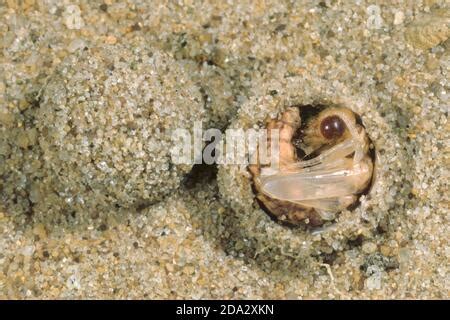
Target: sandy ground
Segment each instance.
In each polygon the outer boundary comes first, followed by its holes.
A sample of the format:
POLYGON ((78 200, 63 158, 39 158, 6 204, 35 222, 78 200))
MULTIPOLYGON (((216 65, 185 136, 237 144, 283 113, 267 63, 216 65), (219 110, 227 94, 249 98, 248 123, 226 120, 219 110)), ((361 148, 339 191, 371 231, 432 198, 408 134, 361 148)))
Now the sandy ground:
MULTIPOLYGON (((264 299, 387 299, 448 299, 450 286, 448 274, 449 248, 448 172, 449 36, 449 10, 447 1, 295 1, 206 1, 97 1, 7 0, 0 3, 0 299, 92 298, 135 299, 169 298, 264 299), (367 102, 358 108, 369 125, 367 129, 375 145, 385 153, 382 157, 379 192, 358 213, 368 225, 355 237, 324 238, 330 246, 305 254, 291 255, 288 242, 304 238, 277 226, 263 241, 269 249, 262 252, 249 240, 254 234, 253 225, 245 223, 245 215, 235 215, 247 194, 245 190, 234 189, 235 173, 226 167, 216 168, 212 166, 197 166, 170 195, 157 202, 134 208, 91 210, 72 210, 69 202, 59 194, 43 195, 48 176, 42 150, 41 131, 36 130, 36 113, 42 106, 41 96, 64 60, 86 49, 107 45, 134 48, 136 43, 167 52, 183 67, 205 96, 206 125, 224 128, 229 124, 265 115, 268 111, 254 102, 270 92, 287 93, 294 87, 300 97, 329 91, 328 97, 355 97, 367 102), (289 77, 301 77, 306 84, 319 83, 316 89, 289 85, 289 77), (242 223, 236 225, 234 217, 238 217, 242 223)), ((260 244, 265 233, 258 233, 260 244)))

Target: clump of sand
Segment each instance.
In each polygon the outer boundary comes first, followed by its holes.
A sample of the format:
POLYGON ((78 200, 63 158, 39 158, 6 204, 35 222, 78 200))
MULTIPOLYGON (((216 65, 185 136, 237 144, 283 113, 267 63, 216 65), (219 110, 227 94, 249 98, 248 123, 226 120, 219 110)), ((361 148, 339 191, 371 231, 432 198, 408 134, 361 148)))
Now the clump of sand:
POLYGON ((40 181, 36 181, 30 192, 30 200, 40 205, 38 210, 58 211, 64 202, 70 210, 96 210, 100 207, 132 207, 156 202, 178 187, 185 174, 190 170, 190 166, 173 164, 170 151, 173 147, 172 134, 176 128, 190 129, 193 121, 201 121, 204 114, 202 97, 198 88, 190 79, 178 63, 169 54, 144 46, 124 46, 118 45, 81 49, 66 58, 56 70, 43 90, 40 107, 36 115, 37 134, 44 164, 42 169, 48 174, 40 181))

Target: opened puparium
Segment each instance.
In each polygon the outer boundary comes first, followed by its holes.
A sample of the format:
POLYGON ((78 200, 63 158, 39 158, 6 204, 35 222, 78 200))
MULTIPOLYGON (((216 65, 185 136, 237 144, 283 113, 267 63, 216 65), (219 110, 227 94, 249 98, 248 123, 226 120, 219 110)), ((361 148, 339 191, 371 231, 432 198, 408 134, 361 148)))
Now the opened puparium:
MULTIPOLYGON (((266 128, 270 131, 274 129, 279 129, 279 155, 277 163, 250 165, 249 169, 253 177, 253 184, 255 193, 260 204, 269 214, 279 220, 292 225, 306 224, 315 227, 335 219, 337 214, 343 210, 355 207, 358 203, 359 196, 367 192, 370 186, 374 169, 374 150, 359 117, 350 109, 343 107, 330 107, 294 106, 286 109, 278 119, 268 119, 266 128)), ((274 143, 269 132, 266 148, 274 143)))

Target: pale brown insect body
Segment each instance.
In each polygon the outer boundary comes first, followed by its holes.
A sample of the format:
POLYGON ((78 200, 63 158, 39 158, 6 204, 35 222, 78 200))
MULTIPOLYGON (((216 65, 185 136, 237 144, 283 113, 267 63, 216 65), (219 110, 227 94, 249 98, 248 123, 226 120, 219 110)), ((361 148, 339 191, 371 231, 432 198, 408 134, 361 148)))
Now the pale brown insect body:
MULTIPOLYGON (((269 120, 267 126, 268 130, 279 129, 279 162, 270 166, 254 165, 248 167, 252 174, 256 196, 268 212, 279 220, 295 225, 306 224, 313 226, 319 226, 328 220, 333 220, 339 212, 355 204, 358 200, 358 196, 367 189, 371 181, 373 173, 373 158, 370 151, 370 141, 363 126, 359 124, 355 115, 351 110, 341 107, 331 107, 323 110, 311 119, 307 121, 306 128, 301 131, 301 149, 306 155, 299 160, 297 148, 294 141, 302 125, 301 116, 302 107, 289 107, 278 120, 269 120)), ((269 137, 268 146, 272 143, 269 137)))

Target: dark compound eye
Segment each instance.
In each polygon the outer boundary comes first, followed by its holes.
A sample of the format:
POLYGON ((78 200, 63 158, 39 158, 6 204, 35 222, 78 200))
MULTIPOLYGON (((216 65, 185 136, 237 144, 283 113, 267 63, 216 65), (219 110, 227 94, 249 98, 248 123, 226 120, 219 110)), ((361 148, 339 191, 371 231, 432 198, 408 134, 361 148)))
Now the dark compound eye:
POLYGON ((340 117, 336 116, 329 116, 322 120, 320 127, 321 134, 327 139, 333 139, 338 138, 342 136, 345 130, 345 124, 341 119, 340 117))

